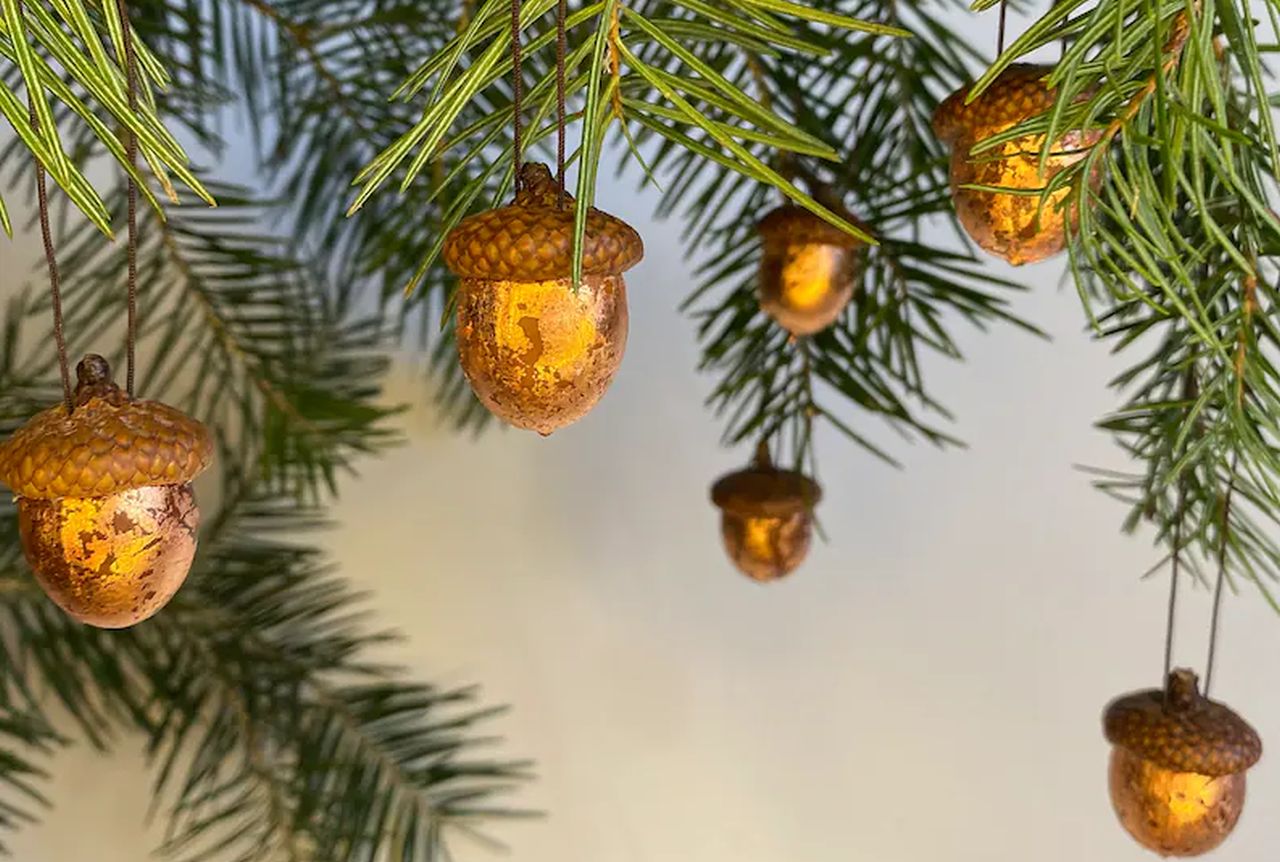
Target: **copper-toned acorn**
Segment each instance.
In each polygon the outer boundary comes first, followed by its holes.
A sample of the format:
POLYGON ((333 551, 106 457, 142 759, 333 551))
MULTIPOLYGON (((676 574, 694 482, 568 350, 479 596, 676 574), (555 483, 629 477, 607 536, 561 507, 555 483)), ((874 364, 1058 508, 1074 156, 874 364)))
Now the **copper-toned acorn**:
POLYGON ((814 508, 821 498, 821 488, 815 481, 797 472, 777 469, 772 464, 766 444, 761 443, 753 466, 724 476, 712 486, 711 499, 722 510, 721 531, 726 551, 737 568, 753 580, 764 582, 780 579, 795 570, 805 560, 810 544, 814 508))
POLYGON ((643 243, 638 233, 623 221, 593 208, 589 211, 584 239, 581 283, 575 292, 571 276, 574 224, 573 199, 566 194, 560 207, 558 188, 546 166, 532 163, 523 166, 514 204, 468 217, 449 233, 443 248, 443 260, 461 280, 457 306, 457 340, 461 365, 477 396, 491 412, 513 425, 546 435, 583 417, 604 394, 622 360, 629 326, 623 273, 643 257, 643 243))
MULTIPOLYGON (((791 204, 771 210, 756 226, 762 240, 762 254, 759 272, 759 296, 762 309, 782 327, 795 335, 810 335, 825 329, 835 322, 853 295, 859 266, 862 242, 805 209, 791 204)), ((850 215, 843 214, 847 221, 855 221, 850 215)))
POLYGON ((1196 856, 1214 849, 1229 835, 1239 819, 1245 801, 1246 771, 1260 759, 1263 745, 1254 729, 1230 708, 1199 695, 1195 673, 1180 669, 1170 674, 1166 690, 1145 690, 1121 697, 1108 706, 1103 720, 1106 737, 1114 746, 1109 773, 1112 803, 1122 824, 1140 844, 1164 856, 1196 856))
POLYGON ((78 621, 104 628, 123 628, 149 618, 168 602, 185 580, 194 556, 199 517, 190 482, 207 467, 212 455, 212 441, 204 426, 175 409, 156 402, 130 399, 112 380, 106 359, 88 354, 78 365, 73 411, 60 404, 37 414, 0 447, 0 480, 16 494, 21 544, 38 582, 53 601, 78 621))
POLYGON ((972 238, 983 248, 1015 265, 1043 260, 1064 250, 1067 239, 1067 218, 1073 228, 1079 219, 1071 185, 1057 189, 1045 199, 1038 193, 1061 171, 1085 158, 1102 133, 1096 131, 1067 133, 1055 142, 1043 172, 1040 163, 1045 135, 1027 134, 975 154, 972 147, 1052 108, 1058 93, 1043 82, 1052 67, 1029 64, 1012 64, 968 105, 969 86, 963 87, 940 104, 932 118, 935 135, 951 148, 950 177, 952 194, 959 220, 972 238), (965 185, 1007 188, 1023 194, 969 189, 965 185))

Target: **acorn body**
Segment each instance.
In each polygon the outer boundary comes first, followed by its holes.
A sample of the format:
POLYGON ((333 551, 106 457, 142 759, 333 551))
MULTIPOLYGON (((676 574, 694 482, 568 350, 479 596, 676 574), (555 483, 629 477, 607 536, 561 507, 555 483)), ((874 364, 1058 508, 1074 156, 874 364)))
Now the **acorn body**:
POLYGON ((721 510, 721 534, 727 554, 738 570, 756 582, 769 582, 783 578, 795 570, 806 558, 810 544, 813 521, 813 510, 821 497, 821 490, 816 482, 800 473, 774 468, 763 445, 752 467, 725 475, 712 486, 711 499, 721 510))
POLYGON ((1060 253, 1066 246, 1069 230, 1079 222, 1073 187, 1066 185, 1045 196, 1039 194, 1058 173, 1085 158, 1101 132, 1069 132, 1055 142, 1046 164, 1040 167, 1045 135, 1026 134, 977 153, 970 152, 978 144, 1048 110, 1056 101, 1058 92, 1043 83, 1052 67, 1027 64, 1013 64, 997 77, 973 102, 965 104, 970 89, 967 85, 949 97, 937 108, 933 120, 935 135, 951 148, 950 183, 957 216, 968 234, 985 250, 1016 265, 1040 261, 1060 253), (965 188, 968 184, 1010 189, 1002 192, 965 188))
POLYGON ((1227 838, 1241 817, 1246 795, 1246 771, 1261 757, 1261 742, 1254 730, 1232 710, 1199 694, 1194 673, 1181 669, 1171 673, 1166 690, 1146 690, 1117 699, 1107 709, 1104 719, 1105 736, 1114 744, 1109 770, 1111 802, 1122 825, 1137 842, 1160 855, 1182 857, 1198 856, 1217 847, 1227 838))
POLYGON ((601 399, 623 359, 628 329, 626 290, 622 276, 586 276, 575 293, 569 278, 529 282, 462 279, 457 309, 457 343, 461 364, 475 394, 490 411, 515 426, 548 434, 583 417, 601 399))
POLYGON ((1199 855, 1214 849, 1225 840, 1235 826, 1243 810, 1246 788, 1245 773, 1211 776, 1163 768, 1120 747, 1113 750, 1109 771, 1109 784, 1113 806, 1122 825, 1137 842, 1161 855, 1182 857, 1199 855))
POLYGON ((186 579, 196 551, 199 515, 190 481, 208 466, 213 444, 204 426, 165 404, 131 399, 111 381, 109 367, 103 358, 89 354, 79 365, 73 410, 61 404, 35 416, 0 447, 0 479, 16 493, 21 545, 38 583, 57 605, 80 622, 104 628, 123 628, 147 619, 167 603, 186 579))
POLYGON ((510 424, 546 435, 583 417, 604 394, 622 361, 628 330, 626 287, 622 273, 641 259, 644 245, 636 232, 620 220, 594 209, 589 211, 583 245, 582 279, 575 291, 571 275, 574 222, 573 198, 561 195, 547 168, 539 164, 527 164, 522 171, 520 187, 513 205, 471 216, 450 232, 443 250, 444 261, 460 279, 457 313, 457 339, 460 363, 478 399, 494 414, 510 424))
POLYGON ((199 515, 191 484, 146 486, 107 496, 50 500, 18 498, 19 529, 23 549, 36 578, 50 599, 79 621, 102 628, 121 628, 145 620, 165 605, 182 585, 195 556, 199 515))
POLYGON ((783 328, 795 335, 812 335, 834 324, 853 296, 860 264, 862 243, 803 208, 787 205, 773 210, 760 221, 757 227, 762 243, 758 285, 761 308, 783 328))

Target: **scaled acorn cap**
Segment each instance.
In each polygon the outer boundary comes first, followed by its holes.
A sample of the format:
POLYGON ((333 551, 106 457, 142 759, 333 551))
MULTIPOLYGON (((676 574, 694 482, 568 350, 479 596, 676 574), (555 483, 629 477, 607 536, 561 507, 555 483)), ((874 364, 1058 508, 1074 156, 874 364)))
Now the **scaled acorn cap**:
POLYGON ((1053 71, 1053 67, 1039 64, 1016 63, 1009 66, 972 102, 966 103, 973 86, 968 84, 952 94, 937 107, 932 119, 933 131, 941 142, 954 146, 967 142, 970 147, 981 139, 1029 118, 1046 112, 1056 103, 1058 91, 1045 86, 1045 78, 1053 71), (975 136, 975 130, 981 133, 981 137, 975 136))
POLYGON ((108 362, 101 356, 89 353, 76 367, 75 409, 69 414, 63 403, 39 412, 0 446, 0 481, 20 497, 51 500, 69 497, 100 497, 147 486, 185 484, 195 478, 211 462, 213 447, 211 436, 205 426, 176 409, 155 401, 133 400, 112 381, 108 362))
POLYGON ((822 492, 817 482, 799 472, 775 469, 767 457, 767 450, 762 447, 753 466, 723 476, 712 486, 711 499, 716 506, 732 514, 747 517, 784 518, 801 511, 811 510, 821 500, 822 492))
POLYGON ((1118 698, 1107 707, 1104 716, 1104 732, 1109 741, 1160 767, 1178 772, 1189 772, 1215 777, 1244 772, 1260 759, 1263 745, 1256 731, 1241 717, 1227 706, 1204 697, 1198 692, 1196 675, 1189 670, 1179 669, 1171 673, 1167 691, 1159 689, 1143 690, 1118 698))
MULTIPOLYGON (((811 243, 835 246, 850 249, 862 247, 865 243, 804 208, 793 204, 787 204, 773 209, 758 222, 757 229, 762 239, 767 243, 811 243)), ((841 211, 836 213, 847 221, 861 227, 860 222, 849 213, 841 211)))
MULTIPOLYGON (((463 220, 447 235, 442 254, 445 263, 454 274, 464 278, 531 282, 571 277, 574 230, 573 197, 564 194, 565 207, 559 206, 559 188, 546 165, 538 163, 524 164, 513 204, 475 214, 463 220)), ((625 222, 593 207, 588 210, 583 246, 582 275, 619 275, 632 267, 643 258, 643 242, 637 231, 625 222)))

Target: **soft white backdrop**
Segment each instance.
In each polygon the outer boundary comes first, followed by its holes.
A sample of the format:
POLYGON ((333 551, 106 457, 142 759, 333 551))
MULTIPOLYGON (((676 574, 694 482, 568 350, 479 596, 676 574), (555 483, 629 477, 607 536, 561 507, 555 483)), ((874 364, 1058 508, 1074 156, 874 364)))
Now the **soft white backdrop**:
MULTIPOLYGON (((402 419, 410 442, 344 484, 327 544, 353 582, 372 591, 378 619, 409 635, 396 655, 425 680, 483 684, 487 700, 514 705, 492 728, 507 737, 502 753, 537 759, 539 779, 519 800, 550 816, 500 830, 517 862, 921 862, 942 859, 978 862, 1123 862, 1148 858, 1116 825, 1107 797, 1100 710, 1118 692, 1159 682, 1166 580, 1138 580, 1154 557, 1146 539, 1119 535, 1122 508, 1091 489, 1075 463, 1122 465, 1110 442, 1090 424, 1116 402, 1104 383, 1119 366, 1086 337, 1074 291, 1061 289, 1058 263, 1019 273, 1034 289, 1016 307, 1053 333, 1052 344, 1004 328, 986 336, 966 331, 967 364, 929 363, 929 383, 957 413, 967 452, 899 446, 906 470, 889 469, 832 434, 818 439, 826 497, 819 511, 830 537, 791 580, 762 588, 733 573, 721 551, 708 483, 750 455, 718 448, 719 423, 700 406, 711 381, 696 376, 693 325, 673 310, 689 284, 674 225, 650 221, 651 199, 610 183, 600 202, 643 230, 649 257, 630 274, 632 329, 626 361, 606 399, 587 420, 546 440, 514 431, 460 439, 437 426, 412 359, 400 363, 388 397, 420 405, 402 419)), ((20 862, 140 862, 158 836, 145 822, 148 776, 133 739, 108 759, 80 746, 58 759, 52 790, 57 809, 14 842, 20 862)), ((1280 693, 1271 659, 1280 645, 1280 620, 1251 592, 1227 601, 1216 688, 1270 740, 1280 740, 1280 693)), ((1280 834, 1280 759, 1271 756, 1252 772, 1246 816, 1217 858, 1249 862, 1273 859, 1280 834)), ((1201 665, 1209 596, 1185 592, 1177 657, 1201 665)), ((461 862, 500 858, 463 844, 461 862)), ((9 254, 35 255, 27 243, 9 254)))

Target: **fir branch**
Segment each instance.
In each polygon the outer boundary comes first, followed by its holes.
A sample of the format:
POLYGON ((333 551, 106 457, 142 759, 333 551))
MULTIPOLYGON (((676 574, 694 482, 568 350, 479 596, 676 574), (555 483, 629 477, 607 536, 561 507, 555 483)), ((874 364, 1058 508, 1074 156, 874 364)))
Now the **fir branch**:
POLYGON ((928 350, 956 360, 961 354, 951 330, 959 319, 981 328, 1002 322, 1037 331, 1009 310, 1007 294, 1020 286, 989 274, 973 254, 919 239, 921 223, 938 218, 953 220, 944 153, 930 131, 930 116, 938 100, 964 82, 973 56, 937 18, 950 4, 864 4, 854 12, 914 32, 913 39, 846 48, 818 60, 783 54, 766 55, 727 45, 719 62, 725 68, 743 67, 753 80, 756 99, 814 137, 836 146, 852 141, 836 165, 791 155, 778 168, 800 178, 816 197, 850 208, 881 240, 865 252, 850 308, 832 328, 806 340, 810 363, 788 346, 788 336, 759 311, 756 284, 759 240, 754 225, 774 204, 765 188, 743 186, 726 167, 705 156, 713 141, 700 142, 703 150, 662 147, 653 160, 655 167, 674 177, 662 199, 662 211, 683 217, 690 254, 701 260, 701 282, 684 304, 700 317, 704 367, 721 378, 708 401, 727 418, 726 442, 736 443, 783 434, 790 441, 796 465, 809 458, 810 421, 824 422, 887 462, 897 462, 863 429, 847 408, 885 420, 893 430, 945 446, 959 442, 927 417, 950 418, 946 409, 927 392, 919 356, 928 350))

